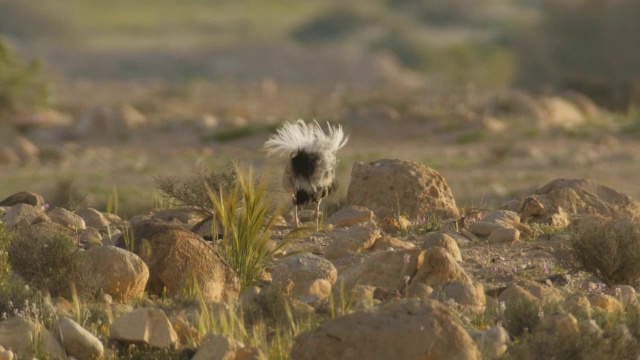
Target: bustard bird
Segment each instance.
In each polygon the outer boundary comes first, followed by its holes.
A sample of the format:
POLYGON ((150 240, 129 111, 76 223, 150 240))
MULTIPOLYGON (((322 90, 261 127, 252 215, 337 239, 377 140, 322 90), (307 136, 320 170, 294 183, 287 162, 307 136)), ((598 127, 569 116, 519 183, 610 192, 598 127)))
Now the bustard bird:
POLYGON ((292 193, 296 226, 300 225, 298 217, 298 207, 311 202, 316 203, 316 225, 318 227, 320 203, 336 186, 335 174, 336 158, 336 152, 347 143, 348 139, 344 134, 341 126, 332 126, 327 123, 327 134, 316 121, 307 124, 302 119, 296 122, 287 123, 277 130, 276 134, 269 138, 263 146, 269 155, 290 155, 289 160, 284 171, 283 182, 285 190, 292 193))

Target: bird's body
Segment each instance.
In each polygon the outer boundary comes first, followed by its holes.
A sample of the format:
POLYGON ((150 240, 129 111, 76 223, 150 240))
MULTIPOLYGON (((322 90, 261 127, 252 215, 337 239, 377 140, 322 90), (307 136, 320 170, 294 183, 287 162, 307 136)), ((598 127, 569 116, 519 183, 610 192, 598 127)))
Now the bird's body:
POLYGON ((337 151, 345 145, 348 140, 339 125, 334 127, 328 124, 328 133, 325 133, 317 122, 307 124, 302 119, 294 123, 287 123, 280 128, 275 135, 268 139, 264 146, 269 155, 289 155, 290 159, 285 168, 283 178, 283 184, 286 191, 291 192, 296 210, 296 223, 298 223, 297 214, 297 207, 312 202, 316 204, 318 209, 321 201, 336 187, 335 177, 336 155, 337 151))

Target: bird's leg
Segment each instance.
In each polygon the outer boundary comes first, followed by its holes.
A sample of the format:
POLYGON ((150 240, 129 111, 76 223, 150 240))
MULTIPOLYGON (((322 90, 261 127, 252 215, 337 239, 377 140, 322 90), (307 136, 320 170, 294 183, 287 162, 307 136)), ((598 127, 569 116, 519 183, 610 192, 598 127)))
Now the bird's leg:
POLYGON ((322 199, 319 199, 316 204, 316 228, 317 232, 319 228, 319 222, 320 208, 320 204, 322 199))
POLYGON ((301 225, 298 216, 298 205, 296 204, 294 204, 294 215, 295 219, 296 227, 300 227, 301 225))

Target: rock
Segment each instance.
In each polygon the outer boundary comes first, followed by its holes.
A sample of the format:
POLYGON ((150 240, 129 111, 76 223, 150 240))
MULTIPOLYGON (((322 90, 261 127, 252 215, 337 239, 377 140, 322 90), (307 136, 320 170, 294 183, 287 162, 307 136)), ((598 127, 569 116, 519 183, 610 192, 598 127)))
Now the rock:
POLYGON ((109 222, 105 216, 100 212, 92 208, 87 208, 76 211, 76 215, 80 216, 85 222, 85 226, 96 229, 100 231, 106 231, 109 226, 109 222))
POLYGON ((385 359, 429 359, 433 360, 456 359, 480 359, 480 355, 473 341, 459 323, 456 316, 445 306, 433 301, 406 300, 392 302, 373 308, 359 311, 324 322, 317 328, 297 336, 290 354, 293 360, 329 359, 366 359, 370 360, 385 359))
POLYGON ((474 283, 462 281, 454 281, 435 287, 429 297, 434 300, 437 300, 443 303, 447 303, 452 301, 473 311, 480 311, 484 310, 485 303, 484 286, 480 283, 474 283))
POLYGON ((471 279, 464 271, 451 254, 445 249, 441 247, 433 247, 424 252, 424 260, 422 265, 411 281, 425 284, 434 288, 451 282, 462 281, 460 282, 472 283, 471 279))
POLYGON ((104 351, 103 345, 98 338, 69 318, 61 317, 54 323, 54 333, 59 343, 61 344, 68 355, 80 359, 99 359, 103 357, 104 351))
POLYGON ((110 339, 119 341, 128 344, 143 344, 161 348, 166 348, 172 346, 178 342, 178 338, 170 322, 163 311, 157 308, 149 307, 145 308, 138 308, 129 313, 122 315, 114 320, 110 327, 110 339))
POLYGON ((581 296, 572 296, 566 300, 564 308, 576 317, 581 318, 590 318, 592 312, 591 305, 588 298, 580 295, 581 296))
POLYGON ((481 353, 490 357, 499 357, 505 354, 511 342, 508 332, 501 326, 497 325, 489 329, 472 334, 471 335, 475 341, 481 353))
POLYGON ((505 302, 506 306, 523 304, 539 304, 540 300, 524 289, 520 286, 516 284, 512 283, 498 296, 498 302, 505 302))
POLYGON ((0 360, 13 360, 15 357, 14 353, 12 351, 8 350, 1 350, 0 353, 0 360))
POLYGON ((363 252, 372 247, 376 240, 380 235, 380 231, 374 223, 371 222, 367 223, 355 225, 347 229, 330 233, 331 238, 331 242, 326 249, 326 257, 330 259, 340 258, 351 253, 358 253, 363 252))
POLYGON ((26 204, 42 209, 45 203, 44 198, 40 195, 35 193, 23 191, 15 194, 11 195, 0 202, 0 206, 12 207, 19 204, 26 204))
POLYGON ((118 106, 104 105, 93 107, 82 114, 78 120, 74 130, 74 135, 78 137, 87 138, 103 139, 108 138, 119 140, 125 139, 130 136, 132 131, 147 124, 146 117, 130 105, 120 105, 118 106))
POLYGON ((482 236, 488 236, 495 231, 501 229, 514 229, 520 222, 520 218, 516 212, 503 210, 496 210, 481 220, 468 224, 469 231, 475 235, 482 236))
POLYGON ((457 242, 450 236, 446 234, 438 233, 430 233, 425 236, 422 240, 423 242, 421 248, 424 249, 429 249, 435 247, 441 247, 445 249, 456 261, 462 261, 461 254, 457 242))
POLYGON ((536 327, 534 331, 534 337, 541 337, 554 338, 556 339, 564 337, 571 334, 575 334, 579 333, 579 327, 576 318, 572 315, 562 311, 561 313, 545 316, 536 327))
POLYGON ((66 355, 64 350, 52 335, 40 324, 24 318, 16 316, 0 322, 0 345, 16 354, 20 358, 33 358, 35 355, 32 350, 31 339, 37 336, 42 336, 42 344, 44 351, 50 359, 66 359, 66 355))
POLYGON ((364 207, 356 206, 347 206, 338 211, 332 215, 327 219, 326 223, 334 225, 336 227, 349 227, 357 224, 364 223, 372 222, 374 219, 374 215, 372 211, 364 207))
POLYGON ((597 308, 607 313, 618 313, 623 311, 623 307, 620 301, 618 301, 615 297, 605 294, 594 294, 589 297, 590 303, 593 308, 597 308))
POLYGON ((587 335, 592 335, 598 337, 602 336, 603 332, 602 330, 593 319, 584 319, 579 321, 578 325, 580 329, 580 332, 587 335))
POLYGON ((545 119, 545 126, 561 127, 562 128, 569 129, 574 128, 585 121, 585 117, 577 106, 571 102, 560 97, 544 97, 540 99, 540 103, 546 111, 548 115, 545 119))
POLYGON ((348 205, 364 206, 372 210, 379 218, 383 218, 382 214, 389 211, 412 218, 422 217, 427 213, 435 213, 444 217, 457 217, 459 213, 451 191, 444 178, 436 171, 417 163, 393 159, 376 160, 369 163, 357 162, 353 165, 347 197, 348 205))
POLYGON ((498 228, 491 232, 487 239, 490 242, 499 243, 506 242, 511 243, 519 241, 520 235, 520 231, 516 229, 512 228, 498 228))
POLYGON ((423 301, 427 300, 432 298, 429 296, 433 293, 434 289, 431 287, 425 284, 414 282, 407 288, 406 295, 407 299, 419 299, 423 301))
POLYGON ((85 229, 86 227, 84 219, 78 215, 70 211, 60 207, 54 207, 47 212, 47 216, 49 217, 52 222, 59 224, 68 228, 76 232, 80 231, 85 229))
POLYGON ((380 228, 386 233, 390 234, 408 230, 411 224, 404 216, 394 216, 390 217, 384 217, 380 219, 378 223, 380 228))
POLYGON ((86 267, 90 275, 89 277, 95 280, 99 288, 116 299, 123 300, 133 299, 142 297, 146 285, 150 274, 147 266, 139 256, 126 250, 110 246, 97 246, 84 252, 83 256, 85 261, 86 267))
POLYGON ((338 279, 338 285, 348 293, 357 285, 369 285, 384 289, 389 292, 398 291, 402 291, 408 284, 412 276, 424 262, 424 251, 417 249, 409 250, 391 251, 376 253, 371 256, 359 264, 349 268, 342 272, 338 279))
POLYGON ((613 285, 607 292, 607 294, 613 296, 621 302, 623 306, 626 306, 638 303, 637 297, 635 289, 631 286, 627 285, 613 285))
POLYGON ((200 346, 194 357, 190 360, 236 360, 236 355, 237 345, 234 339, 229 336, 206 334, 203 338, 200 346))
POLYGON ((558 217, 562 217, 561 211, 567 211, 569 219, 573 222, 576 217, 586 216, 590 217, 597 216, 608 218, 623 218, 640 219, 640 202, 629 196, 589 179, 556 179, 543 186, 528 197, 507 203, 503 208, 521 213, 522 220, 529 219, 531 221, 552 224, 555 215, 558 223, 558 217), (541 204, 543 208, 532 212, 524 211, 527 207, 527 202, 534 203, 530 198, 541 204))
MULTIPOLYGON (((181 208, 167 209, 154 209, 144 214, 135 216, 131 219, 131 223, 135 224, 144 221, 155 219, 171 224, 178 225, 189 225, 189 227, 194 226, 206 218, 202 213, 191 208, 185 207, 179 207, 181 208)), ((207 231, 211 232, 210 227, 207 231)))
POLYGON ((336 282, 337 276, 337 271, 334 265, 329 261, 316 255, 309 253, 302 253, 284 257, 276 262, 271 272, 272 278, 272 285, 280 289, 287 281, 292 281, 293 285, 290 296, 299 301, 310 304, 314 304, 328 298, 331 292, 332 285, 336 282))
POLYGON ((11 207, 1 220, 7 225, 8 228, 17 229, 22 229, 41 222, 50 222, 49 218, 42 209, 28 204, 21 203, 11 207))
MULTIPOLYGON (((181 295, 190 284, 198 284, 205 301, 220 301, 237 298, 239 291, 239 280, 235 272, 225 260, 215 251, 213 247, 196 234, 176 226, 153 222, 144 222, 134 227, 135 251, 145 262, 149 268, 150 275, 147 288, 152 294, 174 296, 181 295), (143 242, 148 246, 140 246, 143 242)), ((124 236, 118 239, 118 246, 125 247, 124 236)))
POLYGON ((377 251, 386 251, 391 249, 395 250, 406 249, 412 249, 416 247, 413 243, 399 239, 394 237, 386 236, 382 236, 376 240, 374 244, 371 249, 377 251))
POLYGON ((484 105, 482 111, 486 116, 513 121, 514 120, 538 126, 544 123, 547 114, 545 110, 534 98, 523 92, 514 90, 510 90, 500 93, 489 98, 484 105))

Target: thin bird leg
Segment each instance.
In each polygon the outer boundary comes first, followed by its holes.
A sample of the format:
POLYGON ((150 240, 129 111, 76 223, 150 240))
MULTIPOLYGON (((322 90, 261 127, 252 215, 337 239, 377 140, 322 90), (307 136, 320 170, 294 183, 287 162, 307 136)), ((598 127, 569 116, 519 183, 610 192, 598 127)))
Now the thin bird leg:
POLYGON ((320 229, 319 228, 319 224, 320 208, 320 204, 322 199, 319 199, 316 204, 317 205, 316 210, 316 230, 320 229))
POLYGON ((296 227, 300 227, 301 224, 300 223, 298 216, 298 205, 296 204, 294 204, 294 215, 295 219, 296 227))

